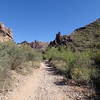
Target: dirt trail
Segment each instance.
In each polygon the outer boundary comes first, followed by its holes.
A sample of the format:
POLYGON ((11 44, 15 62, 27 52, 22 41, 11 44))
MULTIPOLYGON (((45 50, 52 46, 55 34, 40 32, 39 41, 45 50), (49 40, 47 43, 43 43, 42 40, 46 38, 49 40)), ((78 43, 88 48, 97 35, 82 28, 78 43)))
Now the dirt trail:
POLYGON ((23 80, 23 83, 19 86, 11 93, 6 97, 7 98, 2 100, 69 100, 69 99, 65 94, 63 90, 63 89, 60 88, 60 86, 55 84, 56 81, 62 79, 62 77, 61 76, 57 76, 52 74, 52 70, 51 67, 50 67, 44 63, 41 63, 41 65, 40 69, 36 70, 25 82, 23 80))

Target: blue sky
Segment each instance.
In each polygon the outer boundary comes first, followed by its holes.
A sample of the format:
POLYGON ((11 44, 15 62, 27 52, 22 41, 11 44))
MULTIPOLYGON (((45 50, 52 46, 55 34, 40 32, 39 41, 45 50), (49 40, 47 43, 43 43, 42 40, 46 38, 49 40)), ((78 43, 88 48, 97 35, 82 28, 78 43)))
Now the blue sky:
POLYGON ((59 31, 63 34, 68 34, 72 32, 73 30, 77 28, 85 25, 91 22, 97 20, 95 19, 100 18, 100 0, 0 0, 0 22, 2 22, 4 23, 13 30, 14 35, 14 39, 16 42, 20 42, 25 40, 30 41, 38 40, 43 41, 49 41, 54 39, 55 38, 55 34, 59 31))

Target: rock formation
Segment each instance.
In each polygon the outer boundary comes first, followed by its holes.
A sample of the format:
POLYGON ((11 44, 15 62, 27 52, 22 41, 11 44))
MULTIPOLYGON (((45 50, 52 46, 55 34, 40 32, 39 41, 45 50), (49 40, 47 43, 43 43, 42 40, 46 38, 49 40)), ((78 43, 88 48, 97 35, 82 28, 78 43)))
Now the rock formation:
POLYGON ((48 47, 48 43, 46 42, 42 42, 38 41, 34 40, 36 41, 30 42, 24 41, 20 43, 16 44, 20 46, 23 45, 28 45, 33 48, 38 50, 43 51, 48 47))
POLYGON ((73 41, 71 37, 72 36, 68 36, 66 35, 62 36, 60 32, 59 31, 57 35, 56 33, 56 36, 55 40, 50 42, 49 46, 58 46, 63 45, 61 46, 66 45, 73 41))
POLYGON ((0 23, 0 40, 1 42, 5 42, 8 41, 13 40, 12 33, 11 29, 8 28, 3 25, 5 24, 0 23))

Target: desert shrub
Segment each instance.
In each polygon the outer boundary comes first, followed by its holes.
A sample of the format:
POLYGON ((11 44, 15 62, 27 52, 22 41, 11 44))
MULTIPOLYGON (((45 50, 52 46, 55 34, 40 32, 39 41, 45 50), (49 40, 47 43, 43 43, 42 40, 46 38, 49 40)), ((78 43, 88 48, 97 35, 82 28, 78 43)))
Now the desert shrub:
POLYGON ((40 52, 38 52, 30 47, 31 46, 26 45, 22 45, 24 46, 21 46, 21 48, 25 54, 26 61, 41 61, 42 60, 42 56, 40 52))
MULTIPOLYGON (((30 47, 26 45, 21 46, 17 46, 15 43, 11 42, 7 42, 3 43, 0 43, 0 83, 4 84, 3 83, 5 80, 6 79, 9 77, 7 73, 9 70, 15 70, 16 72, 24 74, 24 72, 26 73, 28 71, 30 70, 28 69, 33 67, 33 64, 36 60, 39 64, 40 63, 42 56, 41 58, 41 54, 34 50, 30 47)), ((0 85, 1 87, 3 86, 1 85, 0 85)), ((35 65, 34 66, 35 68, 35 65)))
POLYGON ((98 77, 98 75, 96 65, 95 63, 97 61, 100 62, 99 61, 100 56, 97 56, 99 54, 94 54, 95 56, 93 56, 93 53, 91 50, 86 51, 82 52, 72 52, 72 51, 68 49, 63 47, 58 48, 52 47, 54 48, 49 48, 45 54, 45 57, 48 59, 50 59, 50 63, 65 76, 68 78, 75 80, 77 82, 88 82, 98 77), (96 59, 96 60, 96 61, 95 61, 94 59, 96 59))
POLYGON ((91 69, 93 68, 83 67, 75 67, 77 68, 73 68, 71 73, 72 79, 73 79, 78 82, 89 82, 93 79, 92 78, 96 77, 96 69, 95 68, 91 69))
POLYGON ((92 79, 97 77, 96 70, 96 66, 92 64, 93 62, 89 60, 91 59, 82 59, 82 57, 80 61, 80 59, 77 61, 76 62, 74 65, 75 66, 71 69, 71 73, 72 79, 74 79, 76 81, 84 82, 88 82, 92 80, 92 79))
POLYGON ((52 60, 51 62, 58 71, 62 74, 66 76, 67 72, 68 72, 69 68, 67 65, 67 63, 65 61, 61 60, 57 61, 59 60, 52 60))
POLYGON ((57 60, 61 60, 65 61, 69 63, 73 63, 75 59, 77 59, 75 54, 66 48, 60 47, 62 48, 58 48, 52 47, 53 48, 49 48, 44 55, 45 58, 48 59, 57 60))
POLYGON ((92 55, 91 57, 92 61, 93 59, 96 66, 96 70, 98 70, 96 72, 97 76, 94 80, 95 85, 96 84, 99 82, 100 84, 100 50, 95 50, 92 55))
POLYGON ((60 47, 58 48, 52 47, 54 48, 49 48, 45 54, 44 56, 48 59, 50 59, 51 62, 56 69, 60 71, 59 72, 63 73, 65 76, 71 78, 71 76, 70 72, 73 66, 73 65, 78 58, 76 54, 64 47, 60 47))
POLYGON ((43 55, 44 57, 45 58, 49 60, 50 59, 56 59, 57 58, 58 59, 60 55, 60 53, 57 48, 53 47, 52 48, 48 48, 45 54, 43 55))
POLYGON ((98 67, 100 70, 100 51, 98 50, 94 52, 93 53, 91 57, 95 62, 95 63, 98 67))
POLYGON ((78 81, 83 82, 88 82, 97 77, 98 76, 97 73, 96 65, 94 64, 94 60, 91 59, 91 56, 92 52, 90 51, 86 51, 88 52, 83 52, 77 53, 78 59, 74 62, 73 67, 71 70, 71 75, 72 79, 75 79, 73 80, 80 82, 78 81))

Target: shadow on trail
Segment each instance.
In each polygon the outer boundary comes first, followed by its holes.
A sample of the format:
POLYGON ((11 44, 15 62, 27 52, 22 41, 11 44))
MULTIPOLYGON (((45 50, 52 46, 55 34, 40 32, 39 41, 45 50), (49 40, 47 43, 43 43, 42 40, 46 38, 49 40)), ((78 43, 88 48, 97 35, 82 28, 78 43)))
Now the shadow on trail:
MULTIPOLYGON (((47 61, 45 61, 45 63, 47 67, 45 68, 47 72, 49 72, 50 75, 54 75, 58 77, 62 77, 63 78, 59 78, 54 81, 54 84, 58 86, 62 86, 66 85, 74 87, 79 86, 77 87, 82 87, 86 88, 87 87, 86 84, 82 83, 84 84, 76 84, 73 80, 67 79, 69 80, 65 79, 64 78, 61 72, 60 72, 51 64, 47 61)), ((86 93, 82 93, 86 95, 83 96, 85 96, 84 100, 100 100, 100 99, 96 98, 95 99, 92 95, 88 96, 87 95, 86 93)), ((83 99, 82 98, 82 100, 83 100, 83 99)))
MULTIPOLYGON (((53 66, 52 64, 48 64, 50 63, 46 61, 45 63, 47 67, 46 69, 45 67, 46 71, 51 72, 48 74, 59 76, 63 76, 61 72, 59 71, 54 67, 53 66)), ((60 86, 66 85, 65 84, 65 80, 63 79, 59 79, 55 80, 54 84, 60 86)))
POLYGON ((59 86, 61 86, 66 85, 64 81, 62 80, 60 81, 55 82, 53 83, 59 86))
POLYGON ((51 64, 47 63, 46 64, 47 67, 46 70, 47 71, 51 72, 52 75, 58 75, 62 76, 64 75, 51 64))

